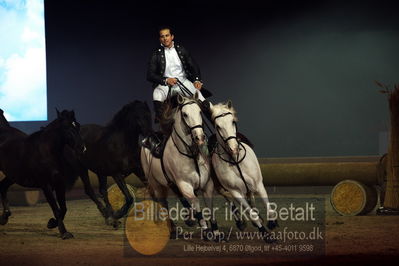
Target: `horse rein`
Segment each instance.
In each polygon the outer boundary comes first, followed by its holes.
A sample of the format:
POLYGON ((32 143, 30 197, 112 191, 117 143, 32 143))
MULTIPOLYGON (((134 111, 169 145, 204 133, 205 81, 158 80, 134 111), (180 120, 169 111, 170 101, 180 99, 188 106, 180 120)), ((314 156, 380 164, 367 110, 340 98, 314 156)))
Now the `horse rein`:
MULTIPOLYGON (((247 194, 250 190, 247 183, 244 178, 242 171, 239 164, 244 160, 246 156, 246 151, 247 153, 245 146, 241 143, 237 137, 238 136, 230 136, 226 138, 223 137, 220 132, 218 128, 219 127, 215 127, 218 134, 223 141, 226 146, 229 139, 235 139, 240 147, 242 147, 244 151, 244 155, 239 161, 235 161, 232 155, 228 152, 224 146, 225 145, 220 145, 218 142, 218 146, 221 146, 225 153, 227 153, 231 160, 227 160, 222 157, 222 155, 224 154, 215 152, 219 157, 222 160, 232 165, 236 166, 239 172, 241 178, 247 190, 247 194)), ((228 115, 234 115, 230 112, 226 112, 217 116, 213 119, 214 124, 216 125, 215 123, 216 119, 224 117, 228 115)), ((237 133, 237 125, 235 121, 234 123, 237 133)), ((239 154, 238 152, 238 156, 239 158, 239 154)))
POLYGON ((178 109, 180 110, 181 119, 189 130, 191 133, 194 129, 198 128, 202 128, 203 130, 203 126, 202 124, 200 125, 196 125, 192 127, 190 127, 184 118, 182 111, 182 108, 187 105, 195 104, 198 102, 194 101, 190 101, 190 102, 185 103, 181 105, 180 104, 178 109))
MULTIPOLYGON (((178 79, 176 77, 177 81, 177 84, 182 92, 187 95, 191 97, 193 97, 194 96, 192 92, 178 79)), ((210 126, 208 125, 207 121, 203 119, 203 122, 211 133, 212 135, 212 130, 210 126)), ((203 103, 200 100, 198 101, 201 103, 203 103)), ((170 93, 170 88, 169 91, 170 93)))
MULTIPOLYGON (((229 156, 232 160, 233 161, 229 161, 221 157, 222 154, 217 153, 221 159, 231 164, 235 164, 237 165, 243 161, 243 160, 246 156, 246 150, 245 148, 239 140, 237 136, 230 136, 226 138, 224 138, 217 127, 215 127, 218 134, 220 138, 221 138, 225 145, 227 145, 227 142, 231 139, 235 139, 240 147, 242 147, 245 152, 244 156, 238 161, 234 160, 233 156, 229 153, 223 145, 220 145, 223 149, 229 156)), ((217 116, 213 119, 214 124, 216 125, 215 123, 216 119, 224 117, 228 115, 234 115, 230 112, 226 112, 217 116)), ((237 125, 235 121, 234 123, 237 133, 237 125)))
MULTIPOLYGON (((216 130, 218 134, 221 138, 223 141, 223 142, 227 144, 227 141, 231 139, 236 139, 238 143, 239 143, 239 142, 236 136, 230 136, 225 139, 223 137, 220 133, 218 128, 216 128, 216 130)), ((228 112, 217 116, 213 119, 213 122, 215 125, 216 119, 229 115, 234 115, 230 112, 228 112)), ((237 129, 236 123, 235 121, 234 124, 237 129)))
MULTIPOLYGON (((198 173, 201 177, 198 163, 196 159, 196 154, 192 149, 190 145, 186 143, 182 137, 180 136, 176 130, 175 126, 173 124, 173 130, 180 140, 188 150, 189 150, 191 154, 188 154, 181 151, 178 146, 172 135, 171 134, 171 138, 175 146, 179 153, 189 158, 194 160, 197 173, 198 173)), ((193 141, 193 138, 192 131, 197 128, 202 128, 203 130, 203 125, 196 125, 191 127, 185 120, 182 112, 182 108, 187 105, 195 104, 198 102, 194 101, 192 101, 179 105, 178 110, 180 111, 181 119, 186 127, 190 133, 192 139, 193 141)))

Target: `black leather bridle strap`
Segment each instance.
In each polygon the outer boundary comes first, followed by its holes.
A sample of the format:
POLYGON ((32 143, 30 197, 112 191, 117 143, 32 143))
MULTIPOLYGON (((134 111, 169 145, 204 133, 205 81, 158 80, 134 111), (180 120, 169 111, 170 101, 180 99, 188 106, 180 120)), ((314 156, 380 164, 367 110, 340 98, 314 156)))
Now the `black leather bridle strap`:
MULTIPOLYGON (((183 144, 188 150, 192 154, 187 154, 179 150, 179 149, 172 135, 171 136, 173 142, 175 146, 179 153, 194 160, 197 173, 201 176, 200 173, 199 166, 194 153, 190 146, 184 140, 178 133, 176 130, 175 126, 173 126, 173 129, 175 133, 183 144)), ((178 108, 181 114, 181 119, 189 130, 191 135, 191 138, 193 138, 192 131, 196 128, 202 128, 203 130, 203 125, 201 125, 189 126, 184 118, 182 113, 182 109, 184 106, 197 103, 196 101, 192 101, 179 105, 179 107, 178 108)))
MULTIPOLYGON (((250 190, 247 183, 244 178, 240 165, 240 164, 244 159, 246 156, 246 151, 245 146, 243 146, 236 136, 230 136, 225 139, 223 137, 219 131, 219 130, 216 126, 216 130, 218 134, 223 141, 226 146, 229 139, 236 139, 237 142, 239 146, 242 146, 245 152, 243 157, 240 161, 235 161, 232 155, 228 152, 224 146, 219 144, 227 155, 230 157, 230 161, 225 159, 220 155, 222 154, 218 154, 219 158, 223 160, 224 161, 236 166, 242 180, 249 194, 250 190)), ((217 116, 213 119, 214 125, 216 120, 216 119, 227 116, 228 115, 234 115, 230 112, 226 112, 217 116)), ((236 129, 237 129, 236 123, 235 125, 236 129)))
MULTIPOLYGON (((175 78, 177 79, 177 83, 181 91, 192 97, 193 97, 193 94, 179 79, 175 78)), ((212 130, 211 128, 205 120, 204 122, 205 124, 211 134, 212 134, 212 130)), ((199 102, 202 104, 202 103, 200 100, 199 102)))
POLYGON ((203 125, 201 124, 202 125, 189 126, 183 116, 182 109, 183 107, 187 105, 195 104, 198 102, 194 101, 192 101, 179 105, 180 112, 181 116, 181 119, 184 123, 186 127, 190 130, 190 134, 192 131, 193 130, 197 128, 202 128, 203 130, 203 125))
MULTIPOLYGON (((216 130, 218 134, 221 138, 223 141, 223 142, 227 144, 228 140, 232 139, 236 139, 239 144, 238 138, 235 136, 230 136, 225 139, 223 137, 220 133, 218 128, 216 126, 216 130)), ((228 115, 234 115, 230 112, 226 112, 226 113, 221 114, 217 116, 213 119, 213 122, 215 125, 216 119, 224 117, 228 115)), ((236 127, 236 124, 235 125, 236 127)))

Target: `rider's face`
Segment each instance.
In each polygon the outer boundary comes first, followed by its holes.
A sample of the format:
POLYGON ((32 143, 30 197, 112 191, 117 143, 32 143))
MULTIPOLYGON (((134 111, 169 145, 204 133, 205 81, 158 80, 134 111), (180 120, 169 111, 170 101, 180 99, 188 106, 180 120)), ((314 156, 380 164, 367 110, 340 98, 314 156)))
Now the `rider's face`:
POLYGON ((162 44, 164 46, 168 48, 172 47, 172 42, 174 38, 174 35, 171 34, 169 29, 164 29, 160 31, 160 41, 162 44))

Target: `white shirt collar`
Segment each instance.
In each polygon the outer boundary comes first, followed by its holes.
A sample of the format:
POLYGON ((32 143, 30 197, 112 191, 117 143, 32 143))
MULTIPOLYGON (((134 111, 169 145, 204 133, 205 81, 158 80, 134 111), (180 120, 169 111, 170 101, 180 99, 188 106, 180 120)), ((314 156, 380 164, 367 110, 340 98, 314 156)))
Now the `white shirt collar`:
POLYGON ((173 49, 174 47, 174 41, 172 41, 172 46, 170 48, 166 47, 161 43, 161 46, 165 48, 163 49, 173 49))

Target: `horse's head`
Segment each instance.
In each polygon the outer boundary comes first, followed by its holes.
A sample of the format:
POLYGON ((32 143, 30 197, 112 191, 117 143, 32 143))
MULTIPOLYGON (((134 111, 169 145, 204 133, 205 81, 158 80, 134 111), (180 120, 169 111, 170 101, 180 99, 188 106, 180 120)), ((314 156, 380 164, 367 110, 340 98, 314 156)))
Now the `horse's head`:
POLYGON ((222 104, 222 103, 214 105, 210 104, 210 109, 212 113, 212 117, 217 134, 218 139, 221 144, 224 145, 227 150, 232 156, 234 158, 238 157, 239 151, 239 144, 237 140, 237 134, 236 123, 237 121, 236 112, 232 106, 232 102, 229 100, 226 104, 222 104))
POLYGON ((202 147, 205 143, 205 136, 203 128, 203 123, 201 114, 201 110, 198 104, 198 93, 195 93, 194 98, 188 98, 178 95, 178 107, 177 111, 175 115, 175 123, 179 124, 182 130, 186 135, 191 134, 191 137, 195 144, 202 147))
POLYGON ((60 113, 57 109, 57 120, 60 126, 61 133, 66 145, 67 145, 79 155, 85 153, 86 149, 84 142, 80 134, 80 124, 76 120, 74 111, 70 111, 64 110, 60 113))

